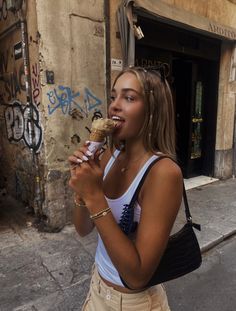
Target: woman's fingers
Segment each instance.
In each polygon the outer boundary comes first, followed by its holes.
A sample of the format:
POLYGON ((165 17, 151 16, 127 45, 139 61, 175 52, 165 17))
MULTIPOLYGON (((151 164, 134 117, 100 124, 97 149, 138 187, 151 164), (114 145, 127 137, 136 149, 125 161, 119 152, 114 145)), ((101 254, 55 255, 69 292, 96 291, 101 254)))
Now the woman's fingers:
POLYGON ((102 150, 99 150, 95 152, 94 157, 94 161, 95 165, 99 166, 100 168, 100 157, 102 152, 100 151, 102 150))
POLYGON ((71 165, 80 164, 84 162, 90 161, 88 160, 91 158, 93 158, 93 154, 88 150, 88 147, 90 143, 89 141, 86 141, 84 145, 79 148, 78 150, 74 151, 73 155, 71 155, 68 159, 68 160, 71 165))
POLYGON ((82 150, 82 148, 80 149, 75 151, 73 155, 71 156, 69 156, 68 160, 71 165, 76 164, 81 164, 83 162, 87 162, 90 158, 92 155, 93 154, 89 151, 83 148, 82 150))
POLYGON ((79 157, 77 157, 73 155, 69 157, 68 160, 70 164, 70 165, 74 166, 72 165, 77 165, 82 163, 84 161, 79 157))
POLYGON ((71 175, 75 176, 77 171, 77 169, 87 168, 91 167, 91 162, 93 162, 93 160, 89 161, 91 160, 82 160, 79 158, 74 157, 76 156, 71 156, 69 157, 70 167, 71 175))
POLYGON ((83 161, 88 161, 88 160, 91 155, 89 155, 89 153, 84 152, 80 150, 76 150, 73 155, 73 156, 82 160, 83 161))
POLYGON ((68 160, 70 165, 71 176, 76 178, 76 172, 78 173, 80 172, 75 169, 80 169, 78 170, 89 168, 94 170, 95 169, 100 168, 100 162, 99 157, 101 153, 101 150, 97 151, 95 155, 88 150, 87 148, 89 144, 89 142, 84 144, 86 145, 80 147, 78 150, 74 151, 73 155, 69 156, 68 160))

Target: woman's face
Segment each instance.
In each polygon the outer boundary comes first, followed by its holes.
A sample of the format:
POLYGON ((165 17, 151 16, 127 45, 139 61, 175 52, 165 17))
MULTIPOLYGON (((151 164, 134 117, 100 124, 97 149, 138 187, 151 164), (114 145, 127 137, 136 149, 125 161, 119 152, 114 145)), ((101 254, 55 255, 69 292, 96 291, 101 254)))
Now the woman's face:
POLYGON ((136 77, 133 73, 126 72, 118 78, 111 92, 111 103, 109 107, 109 116, 110 118, 118 121, 118 126, 114 133, 114 138, 118 140, 134 140, 138 138, 139 134, 145 118, 145 108, 144 101, 142 93, 141 85, 136 77))

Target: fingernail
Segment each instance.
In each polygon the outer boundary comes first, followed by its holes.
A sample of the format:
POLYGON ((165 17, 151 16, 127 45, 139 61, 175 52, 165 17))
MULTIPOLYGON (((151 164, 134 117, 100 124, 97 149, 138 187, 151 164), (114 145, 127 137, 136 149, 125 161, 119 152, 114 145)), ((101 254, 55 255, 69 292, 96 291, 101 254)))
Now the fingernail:
POLYGON ((82 163, 83 161, 81 159, 77 159, 78 164, 79 163, 82 163))
POLYGON ((94 154, 88 150, 86 151, 86 155, 91 156, 94 154))
POLYGON ((85 156, 84 156, 81 158, 85 161, 86 161, 90 160, 85 156))

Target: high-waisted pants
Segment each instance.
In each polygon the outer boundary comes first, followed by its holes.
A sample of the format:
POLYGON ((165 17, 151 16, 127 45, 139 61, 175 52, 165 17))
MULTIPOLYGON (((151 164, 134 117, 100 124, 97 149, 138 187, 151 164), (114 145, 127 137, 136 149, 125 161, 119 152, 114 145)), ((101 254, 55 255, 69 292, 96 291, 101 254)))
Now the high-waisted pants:
POLYGON ((170 311, 166 294, 165 290, 162 284, 160 284, 137 293, 122 293, 107 285, 105 283, 101 278, 96 268, 94 266, 91 280, 90 287, 87 297, 81 311, 133 311, 170 311))

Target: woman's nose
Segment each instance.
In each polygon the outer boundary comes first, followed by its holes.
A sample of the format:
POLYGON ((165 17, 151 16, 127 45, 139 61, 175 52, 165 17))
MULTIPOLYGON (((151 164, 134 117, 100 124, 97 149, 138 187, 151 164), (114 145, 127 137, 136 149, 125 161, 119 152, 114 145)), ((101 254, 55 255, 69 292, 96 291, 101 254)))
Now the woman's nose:
POLYGON ((121 110, 121 102, 119 98, 120 97, 116 97, 116 98, 112 100, 110 106, 110 110, 116 111, 121 110))

